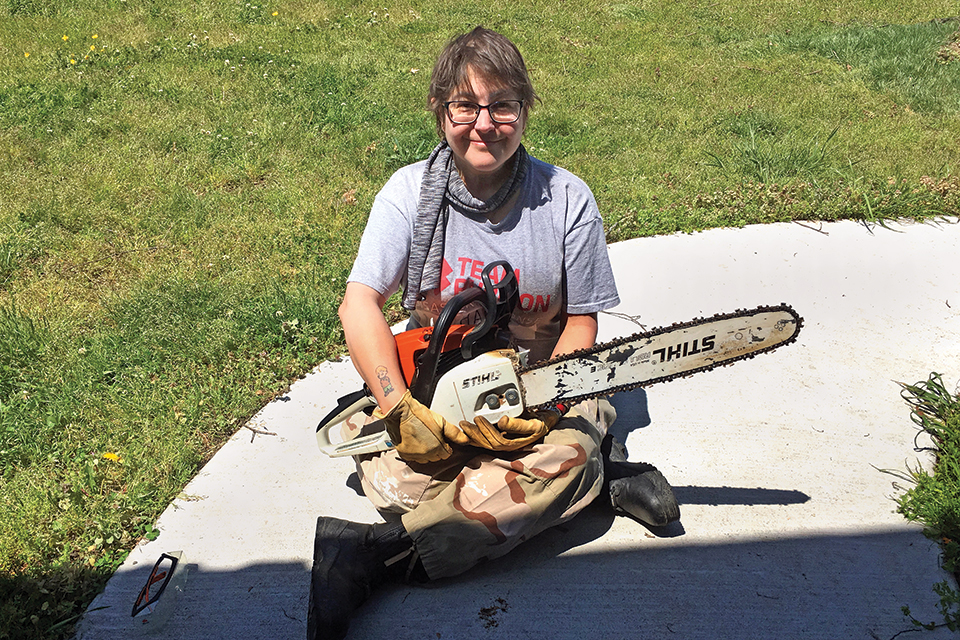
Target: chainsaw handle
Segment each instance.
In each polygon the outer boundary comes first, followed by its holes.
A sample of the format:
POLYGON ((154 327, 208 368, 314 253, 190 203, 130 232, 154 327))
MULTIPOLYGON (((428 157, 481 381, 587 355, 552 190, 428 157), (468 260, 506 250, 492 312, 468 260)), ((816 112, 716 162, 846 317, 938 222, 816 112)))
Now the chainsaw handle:
POLYGON ((480 354, 474 353, 474 346, 479 339, 483 337, 495 326, 504 329, 519 299, 519 289, 515 273, 508 262, 502 260, 491 263, 484 268, 481 277, 486 298, 486 308, 487 312, 481 324, 465 336, 461 343, 461 353, 466 361, 480 354), (490 274, 498 267, 504 268, 504 276, 498 283, 494 284, 490 274))
POLYGON ((368 385, 364 384, 362 389, 339 398, 337 406, 332 409, 320 422, 317 427, 316 431, 319 432, 325 427, 334 425, 340 422, 349 416, 359 411, 364 410, 369 414, 377 404, 375 399, 368 385))
POLYGON ((443 308, 434 327, 427 347, 419 357, 413 379, 410 386, 411 395, 422 404, 429 406, 432 400, 435 388, 438 368, 443 346, 447 335, 456 318, 457 313, 466 305, 482 297, 485 293, 482 289, 471 287, 454 296, 443 308))
POLYGON ((481 275, 483 287, 470 287, 457 294, 445 304, 436 322, 427 347, 416 364, 416 371, 410 386, 411 396, 426 406, 430 406, 436 388, 442 351, 448 333, 455 322, 457 314, 468 304, 482 298, 486 309, 485 317, 482 323, 471 330, 461 341, 461 356, 465 362, 479 354, 474 352, 475 343, 488 335, 493 327, 504 329, 519 298, 517 281, 513 269, 507 261, 495 261, 485 266, 481 275), (497 267, 504 268, 504 277, 495 285, 490 276, 497 267))

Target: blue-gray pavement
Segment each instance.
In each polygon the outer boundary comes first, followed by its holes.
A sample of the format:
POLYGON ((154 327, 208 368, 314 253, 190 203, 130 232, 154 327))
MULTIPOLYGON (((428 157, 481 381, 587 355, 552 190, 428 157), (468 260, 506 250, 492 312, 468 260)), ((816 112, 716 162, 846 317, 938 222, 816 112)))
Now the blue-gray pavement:
MULTIPOLYGON (((896 478, 881 471, 931 464, 902 399, 897 381, 914 383, 937 371, 952 389, 960 377, 960 224, 893 224, 888 228, 842 223, 766 225, 633 240, 609 246, 622 304, 600 318, 601 341, 637 331, 629 316, 648 328, 758 305, 789 303, 805 318, 797 343, 736 365, 614 397, 619 416, 613 431, 626 440, 631 459, 656 463, 676 488, 682 520, 657 533, 594 504, 571 522, 540 535, 506 557, 458 577, 421 587, 395 586, 378 593, 355 615, 350 639, 590 638, 858 638, 887 640, 912 627, 900 610, 905 604, 923 621, 938 620, 932 584, 948 578, 938 566, 938 548, 895 512, 896 478)), ((360 387, 350 361, 326 362, 265 408, 213 457, 159 520, 160 537, 137 546, 88 610, 77 634, 81 640, 124 639, 139 635, 129 611, 154 562, 165 551, 182 550, 190 570, 186 587, 158 637, 182 639, 251 638, 304 639, 313 532, 318 514, 374 523, 379 515, 358 492, 351 460, 325 458, 315 446, 314 427, 341 395, 360 387)), ((947 637, 945 628, 923 637, 947 637)))

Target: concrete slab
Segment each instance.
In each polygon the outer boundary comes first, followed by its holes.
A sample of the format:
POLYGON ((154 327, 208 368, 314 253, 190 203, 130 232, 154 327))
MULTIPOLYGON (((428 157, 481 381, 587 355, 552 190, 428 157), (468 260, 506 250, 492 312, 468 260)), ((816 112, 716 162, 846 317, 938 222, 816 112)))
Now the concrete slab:
MULTIPOLYGON (((623 303, 615 311, 637 317, 647 328, 762 304, 791 303, 806 320, 797 344, 734 366, 615 397, 620 417, 613 430, 626 440, 632 459, 656 463, 676 487, 684 517, 661 537, 596 505, 567 525, 546 532, 507 557, 452 580, 382 591, 360 610, 352 625, 350 638, 841 638, 890 638, 911 627, 899 610, 906 604, 923 620, 937 620, 931 585, 947 577, 937 566, 937 548, 895 512, 893 477, 879 471, 930 462, 928 453, 914 451, 915 430, 895 381, 914 383, 937 370, 952 387, 960 376, 960 225, 892 225, 892 230, 844 221, 817 227, 783 224, 634 240, 609 247, 623 303)), ((325 363, 260 412, 249 425, 272 436, 241 429, 211 460, 159 520, 160 538, 137 547, 91 606, 77 633, 81 640, 128 638, 137 634, 128 612, 154 561, 162 552, 182 549, 192 569, 186 589, 162 634, 170 638, 304 638, 313 527, 320 513, 374 523, 378 515, 357 490, 351 461, 325 459, 315 447, 313 427, 341 394, 358 388, 359 380, 349 362, 325 363)), ((624 317, 602 315, 601 340, 638 330, 624 317)), ((944 629, 924 637, 946 637, 944 629)))

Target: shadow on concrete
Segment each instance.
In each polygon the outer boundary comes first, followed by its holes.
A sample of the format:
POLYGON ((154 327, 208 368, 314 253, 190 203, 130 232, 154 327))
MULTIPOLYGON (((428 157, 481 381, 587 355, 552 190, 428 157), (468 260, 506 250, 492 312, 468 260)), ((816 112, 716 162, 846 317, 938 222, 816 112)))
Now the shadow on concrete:
MULTIPOLYGON (((401 586, 382 589, 355 615, 350 639, 545 638, 685 638, 859 638, 888 640, 911 627, 900 611, 907 604, 922 619, 935 620, 930 544, 914 529, 847 535, 822 535, 733 542, 728 544, 693 545, 658 538, 637 524, 633 539, 615 541, 616 551, 586 551, 584 545, 607 533, 613 520, 608 511, 591 507, 569 524, 549 530, 507 556, 456 578, 437 581, 421 587, 401 586)), ((226 573, 193 568, 183 597, 162 636, 172 638, 253 638, 302 640, 305 636, 309 567, 300 563, 265 563, 226 573)), ((90 613, 97 624, 80 638, 103 640, 130 637, 129 607, 150 567, 136 568, 113 582, 100 605, 114 608, 90 613)), ((946 637, 934 632, 924 638, 946 637)))
POLYGON ((726 487, 674 486, 674 492, 680 504, 727 505, 782 505, 801 504, 810 500, 810 496, 800 491, 794 490, 754 488, 726 487))
POLYGON ((608 431, 622 443, 625 443, 630 432, 636 429, 645 428, 651 424, 651 418, 649 414, 647 394, 645 389, 639 388, 630 391, 622 392, 616 394, 609 399, 617 412, 617 419, 608 431))
POLYGON ((348 475, 345 481, 346 486, 354 491, 359 496, 365 498, 365 494, 363 490, 362 485, 358 473, 355 471, 348 475))
POLYGON ((184 592, 176 601, 173 614, 157 633, 146 636, 131 617, 131 608, 152 567, 146 564, 115 574, 107 589, 91 607, 74 640, 127 640, 138 637, 174 638, 178 639, 259 638, 280 640, 286 638, 301 640, 305 637, 309 582, 309 566, 300 562, 254 564, 235 571, 222 572, 202 569, 195 562, 188 562, 189 571, 184 592))
POLYGON ((638 526, 636 542, 614 552, 581 552, 562 538, 583 536, 578 527, 592 528, 597 523, 578 519, 576 528, 550 531, 505 558, 456 579, 437 582, 429 588, 399 588, 379 594, 360 611, 353 624, 349 638, 532 638, 571 639, 604 638, 685 639, 858 638, 887 640, 913 627, 900 611, 905 604, 924 620, 936 620, 929 544, 917 531, 894 531, 869 534, 817 536, 710 545, 652 544, 643 528, 638 526), (550 553, 563 547, 570 552, 557 556, 550 553))

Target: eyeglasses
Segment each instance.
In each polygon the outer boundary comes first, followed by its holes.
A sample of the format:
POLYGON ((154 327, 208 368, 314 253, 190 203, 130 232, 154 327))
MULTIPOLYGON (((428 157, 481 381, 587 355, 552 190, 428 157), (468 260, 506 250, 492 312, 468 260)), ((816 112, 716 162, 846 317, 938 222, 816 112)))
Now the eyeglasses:
POLYGON ((157 561, 145 585, 141 590, 133 607, 131 617, 136 616, 156 603, 165 590, 175 571, 179 561, 178 557, 164 553, 157 561))
POLYGON ((492 121, 498 124, 508 124, 516 122, 520 117, 523 106, 523 100, 505 100, 495 102, 488 105, 481 105, 473 102, 463 101, 450 101, 444 103, 448 117, 454 124, 470 124, 475 122, 478 118, 481 110, 486 109, 492 121))

